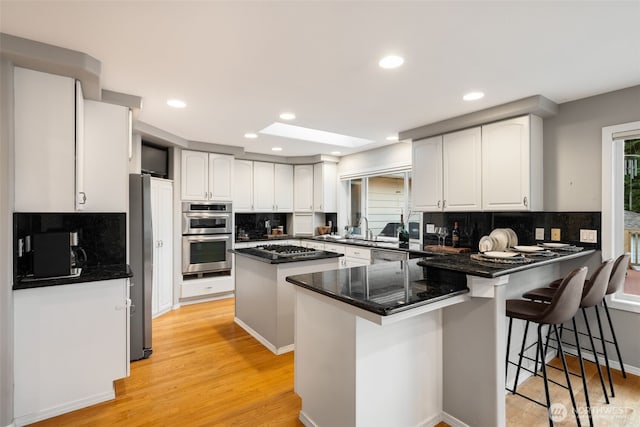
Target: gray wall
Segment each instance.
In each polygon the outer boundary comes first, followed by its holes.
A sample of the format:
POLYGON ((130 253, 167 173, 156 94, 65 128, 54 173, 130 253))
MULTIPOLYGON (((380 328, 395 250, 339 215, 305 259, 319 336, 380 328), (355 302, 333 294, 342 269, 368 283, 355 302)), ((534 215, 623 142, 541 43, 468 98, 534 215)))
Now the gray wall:
MULTIPOLYGON (((544 209, 548 211, 601 211, 601 176, 602 128, 640 120, 640 85, 629 88, 579 100, 560 105, 558 115, 544 120, 544 209)), ((612 309, 611 313, 621 347, 622 356, 625 363, 640 370, 640 313, 612 309)))
POLYGON ((549 211, 601 211, 601 165, 602 127, 631 122, 640 120, 640 86, 629 88, 566 103, 560 105, 558 115, 544 120, 544 210, 549 211))
POLYGON ((3 59, 0 64, 0 127, 0 426, 6 426, 11 424, 13 420, 13 309, 11 288, 12 284, 12 249, 11 244, 12 238, 12 215, 13 205, 12 200, 13 166, 11 160, 13 156, 13 72, 12 65, 3 59))

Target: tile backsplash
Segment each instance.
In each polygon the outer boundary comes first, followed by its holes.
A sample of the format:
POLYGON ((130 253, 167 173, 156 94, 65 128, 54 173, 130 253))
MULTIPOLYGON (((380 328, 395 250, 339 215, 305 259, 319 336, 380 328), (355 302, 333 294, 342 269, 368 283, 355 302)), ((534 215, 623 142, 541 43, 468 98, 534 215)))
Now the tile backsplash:
POLYGON ((14 213, 13 219, 14 231, 14 275, 18 277, 29 273, 31 269, 31 260, 28 254, 18 257, 18 240, 37 233, 56 232, 78 232, 79 245, 86 252, 87 258, 85 266, 90 267, 103 265, 120 265, 126 263, 126 236, 127 226, 125 213, 14 213))
POLYGON ((559 241, 590 248, 600 249, 601 243, 601 212, 436 212, 432 213, 423 213, 423 241, 425 245, 437 244, 438 239, 435 234, 426 232, 428 223, 437 226, 446 226, 450 229, 446 241, 446 245, 451 245, 451 231, 456 220, 459 224, 460 232, 460 245, 477 250, 479 240, 482 236, 487 235, 495 228, 512 228, 518 237, 519 244, 529 245, 544 241, 551 241, 551 228, 559 228, 561 237, 559 241), (580 242, 580 229, 597 230, 597 244, 580 242), (536 228, 544 228, 544 238, 540 240, 535 239, 536 228))

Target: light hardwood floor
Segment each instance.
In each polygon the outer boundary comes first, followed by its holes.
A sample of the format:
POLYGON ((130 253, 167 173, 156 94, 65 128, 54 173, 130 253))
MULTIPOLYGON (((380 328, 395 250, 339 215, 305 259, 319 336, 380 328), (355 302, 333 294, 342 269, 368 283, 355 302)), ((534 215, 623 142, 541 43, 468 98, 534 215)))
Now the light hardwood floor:
MULTIPOLYGON (((130 377, 116 382, 117 399, 36 423, 37 426, 273 426, 302 426, 298 419, 301 402, 293 390, 293 352, 276 357, 233 322, 234 300, 229 299, 181 307, 153 320, 153 354, 151 358, 132 363, 130 377)), ((639 426, 640 377, 631 376, 625 382, 616 374, 617 396, 610 406, 625 408, 631 414, 625 414, 626 420, 608 419, 596 418, 596 426, 639 426)), ((507 417, 509 426, 547 426, 545 409, 516 396, 507 396, 507 417)), ((604 406, 599 400, 595 370, 592 365, 589 375, 594 405, 604 406)), ((541 385, 531 378, 522 386, 521 391, 529 391, 534 394, 542 390, 541 385)), ((564 397, 567 393, 562 389, 553 391, 554 396, 564 397)), ((575 419, 567 417, 566 425, 575 425, 575 419)), ((572 382, 579 388, 579 378, 572 382)), ((562 399, 566 404, 570 402, 567 397, 562 399)), ((444 422, 436 427, 447 427, 444 422)))

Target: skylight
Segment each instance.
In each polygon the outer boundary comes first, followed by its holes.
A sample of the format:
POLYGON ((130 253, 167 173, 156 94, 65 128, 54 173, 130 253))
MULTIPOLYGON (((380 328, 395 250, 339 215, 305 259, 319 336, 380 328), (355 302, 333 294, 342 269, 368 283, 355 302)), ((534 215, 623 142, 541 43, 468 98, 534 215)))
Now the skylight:
POLYGON ((276 136, 313 142, 352 148, 358 147, 373 143, 374 141, 325 131, 307 128, 278 122, 273 123, 260 131, 258 133, 276 136))

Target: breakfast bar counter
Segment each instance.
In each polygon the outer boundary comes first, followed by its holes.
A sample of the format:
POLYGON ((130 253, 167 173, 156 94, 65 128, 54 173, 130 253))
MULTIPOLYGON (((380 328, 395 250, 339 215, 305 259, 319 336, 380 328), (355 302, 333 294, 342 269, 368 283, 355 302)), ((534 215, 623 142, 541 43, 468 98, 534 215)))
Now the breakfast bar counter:
MULTIPOLYGON (((453 425, 505 426, 505 362, 506 334, 505 302, 507 298, 519 298, 523 292, 546 284, 578 266, 599 261, 599 251, 584 250, 579 252, 562 252, 521 265, 513 265, 474 260, 469 254, 400 261, 346 269, 289 276, 286 280, 295 285, 295 390, 302 400, 300 419, 306 426, 401 426, 434 425, 441 420, 453 425)), ((514 337, 519 332, 514 324, 514 337)))

